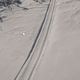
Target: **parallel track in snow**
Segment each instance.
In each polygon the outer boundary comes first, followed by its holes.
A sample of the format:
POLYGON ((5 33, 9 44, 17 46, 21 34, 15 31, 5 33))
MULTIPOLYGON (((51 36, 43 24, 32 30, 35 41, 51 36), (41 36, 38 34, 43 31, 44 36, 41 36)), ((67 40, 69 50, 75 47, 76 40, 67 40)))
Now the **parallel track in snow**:
POLYGON ((51 21, 52 19, 52 15, 54 11, 56 0, 50 0, 49 4, 48 5, 47 11, 46 11, 44 19, 39 30, 34 42, 30 51, 24 63, 18 73, 14 79, 15 80, 30 80, 30 78, 32 74, 39 59, 41 55, 42 50, 47 36, 50 26, 51 21))

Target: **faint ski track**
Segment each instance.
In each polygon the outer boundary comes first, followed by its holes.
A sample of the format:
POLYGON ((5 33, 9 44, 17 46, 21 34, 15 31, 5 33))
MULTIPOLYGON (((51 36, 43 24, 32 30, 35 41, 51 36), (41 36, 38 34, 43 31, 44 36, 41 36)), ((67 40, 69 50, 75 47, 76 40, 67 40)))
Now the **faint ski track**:
MULTIPOLYGON (((48 5, 47 11, 46 11, 44 19, 39 30, 34 42, 28 56, 27 57, 24 63, 18 73, 14 79, 15 80, 17 80, 17 78, 21 72, 27 62, 29 58, 32 59, 30 57, 34 55, 34 52, 31 56, 31 54, 33 51, 35 47, 37 41, 39 37, 45 22, 47 15, 47 13, 50 8, 49 9, 51 2, 51 0, 50 1, 48 5)), ((30 80, 30 78, 32 74, 37 63, 39 59, 41 54, 38 56, 38 58, 34 66, 32 71, 31 72, 31 73, 28 78, 27 80, 30 80)), ((50 24, 50 23, 52 19, 50 19, 49 25, 47 30, 45 38, 43 42, 43 46, 44 46, 47 35, 49 30, 50 24)), ((54 5, 55 8, 55 4, 56 0, 55 0, 54 5)), ((43 48, 42 48, 40 52, 41 53, 43 48)), ((22 80, 21 78, 20 80, 22 80)), ((53 11, 54 11, 54 10, 53 9, 53 11)), ((29 63, 28 62, 28 64, 29 64, 29 63)))
MULTIPOLYGON (((29 80, 30 80, 34 70, 36 67, 36 66, 38 63, 43 54, 41 54, 43 50, 43 48, 45 44, 47 37, 47 36, 49 32, 50 27, 52 19, 52 17, 51 17, 47 30, 43 43, 42 47, 40 51, 40 53, 37 59, 32 71, 28 79, 29 80)), ((54 2, 54 4, 51 15, 52 16, 55 8, 56 0, 54 2)))

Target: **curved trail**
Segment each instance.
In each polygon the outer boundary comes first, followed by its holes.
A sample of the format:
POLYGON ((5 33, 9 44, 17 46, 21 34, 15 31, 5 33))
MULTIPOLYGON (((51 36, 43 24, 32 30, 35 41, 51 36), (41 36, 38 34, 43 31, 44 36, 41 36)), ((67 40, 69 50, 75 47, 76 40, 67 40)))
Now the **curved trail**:
POLYGON ((55 1, 51 0, 50 1, 50 2, 48 6, 47 11, 46 11, 44 19, 39 30, 35 40, 29 53, 29 54, 26 59, 20 70, 16 76, 14 80, 26 80, 24 79, 29 80, 30 80, 30 78, 38 61, 41 55, 41 52, 45 42, 47 35, 50 25, 52 19, 52 15, 53 13, 56 0, 55 1))

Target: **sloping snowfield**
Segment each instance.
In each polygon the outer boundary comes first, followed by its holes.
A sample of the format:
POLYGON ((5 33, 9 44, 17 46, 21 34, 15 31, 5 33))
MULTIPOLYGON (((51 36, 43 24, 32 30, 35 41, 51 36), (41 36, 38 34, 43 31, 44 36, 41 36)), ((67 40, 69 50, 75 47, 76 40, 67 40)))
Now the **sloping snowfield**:
POLYGON ((43 55, 36 69, 35 68, 35 72, 31 80, 80 80, 80 0, 56 0, 55 10, 54 11, 53 15, 53 19, 51 27, 48 34, 44 48, 42 52, 43 55))
POLYGON ((41 4, 37 2, 35 2, 31 0, 24 0, 22 5, 20 6, 29 8, 29 10, 24 10, 21 8, 17 7, 13 5, 12 7, 11 5, 12 9, 13 10, 7 9, 2 13, 0 15, 6 16, 7 17, 3 18, 3 22, 0 22, 0 80, 14 80, 14 79, 19 71, 28 55, 28 53, 29 53, 31 49, 38 32, 43 21, 48 5, 49 2, 48 1, 44 3, 41 4))

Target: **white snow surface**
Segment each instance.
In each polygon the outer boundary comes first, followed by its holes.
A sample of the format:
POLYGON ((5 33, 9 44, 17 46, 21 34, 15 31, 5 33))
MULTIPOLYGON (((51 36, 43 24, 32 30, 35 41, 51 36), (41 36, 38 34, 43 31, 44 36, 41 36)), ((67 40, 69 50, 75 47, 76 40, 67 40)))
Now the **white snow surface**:
POLYGON ((40 4, 35 2, 31 0, 24 0, 24 2, 21 6, 27 7, 30 9, 28 10, 22 10, 22 9, 15 6, 12 6, 12 11, 9 9, 5 10, 5 12, 0 14, 3 14, 1 15, 8 16, 2 20, 4 21, 2 22, 0 22, 0 80, 14 80, 14 79, 24 62, 27 57, 28 54, 37 35, 39 29, 43 20, 47 9, 47 4, 49 3, 40 4))
POLYGON ((46 40, 45 45, 42 52, 43 55, 36 69, 35 70, 34 75, 31 80, 80 80, 80 0, 56 0, 56 4, 55 9, 53 15, 54 15, 53 18, 55 19, 53 19, 51 27, 46 40))

